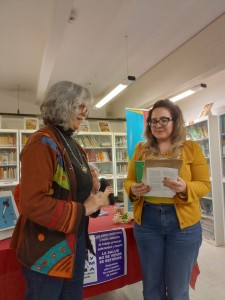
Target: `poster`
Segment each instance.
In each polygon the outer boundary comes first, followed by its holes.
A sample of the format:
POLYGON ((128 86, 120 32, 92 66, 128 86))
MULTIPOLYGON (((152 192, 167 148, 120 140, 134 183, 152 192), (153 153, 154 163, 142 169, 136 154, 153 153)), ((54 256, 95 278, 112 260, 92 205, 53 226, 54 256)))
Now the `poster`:
POLYGON ((0 240, 10 237, 18 219, 19 214, 16 205, 11 191, 4 191, 0 192, 0 240))
POLYGON ((29 130, 38 130, 39 128, 39 122, 38 118, 24 118, 24 129, 29 130))
POLYGON ((199 118, 201 118, 207 116, 211 110, 212 106, 213 106, 213 102, 211 103, 205 104, 199 116, 199 118))
POLYGON ((85 265, 84 286, 87 286, 97 284, 108 281, 127 274, 127 249, 125 231, 124 229, 118 229, 114 230, 111 230, 93 233, 89 234, 96 256, 87 251, 87 255, 85 265))
POLYGON ((106 121, 98 121, 98 126, 100 131, 103 132, 110 132, 110 130, 109 123, 106 121))

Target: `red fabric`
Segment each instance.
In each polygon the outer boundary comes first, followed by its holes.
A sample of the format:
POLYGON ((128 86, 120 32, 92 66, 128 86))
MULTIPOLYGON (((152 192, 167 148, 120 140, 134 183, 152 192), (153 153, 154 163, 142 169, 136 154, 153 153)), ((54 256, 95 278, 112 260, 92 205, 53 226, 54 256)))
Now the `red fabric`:
POLYGON ((10 239, 0 241, 0 299, 9 300, 20 300, 24 299, 24 294, 25 282, 22 276, 21 271, 21 266, 17 260, 15 252, 15 250, 9 249, 10 239))
POLYGON ((14 188, 14 196, 13 194, 14 198, 14 199, 16 203, 18 211, 20 212, 19 198, 20 184, 17 184, 14 188))
MULTIPOLYGON (((92 232, 108 230, 118 228, 125 228, 127 239, 127 275, 118 278, 108 282, 84 288, 84 297, 90 297, 122 287, 128 284, 131 284, 141 280, 141 270, 136 245, 133 234, 133 223, 125 225, 121 224, 114 224, 112 220, 114 211, 114 207, 107 207, 107 211, 109 211, 109 216, 101 216, 97 218, 90 219, 89 231, 92 232)), ((17 260, 15 250, 9 249, 10 239, 0 241, 0 299, 9 300, 20 300, 24 299, 25 282, 21 272, 21 266, 17 260)))
MULTIPOLYGON (((108 207, 109 216, 101 216, 97 218, 90 219, 90 232, 94 232, 108 230, 118 228, 125 228, 127 240, 127 275, 118 278, 113 280, 96 285, 85 287, 83 294, 85 298, 94 296, 120 288, 126 285, 132 284, 141 280, 141 269, 135 240, 133 234, 133 221, 129 224, 114 224, 112 220, 114 212, 114 207, 108 207)), ((25 283, 21 273, 21 266, 17 260, 15 250, 9 249, 10 239, 0 241, 0 299, 9 300, 22 300, 24 295, 25 283)), ((190 286, 194 289, 197 278, 200 272, 199 269, 197 262, 193 268, 190 286)))
POLYGON ((200 270, 197 262, 196 262, 192 270, 191 278, 190 283, 191 288, 195 290, 195 285, 198 277, 200 273, 200 270))

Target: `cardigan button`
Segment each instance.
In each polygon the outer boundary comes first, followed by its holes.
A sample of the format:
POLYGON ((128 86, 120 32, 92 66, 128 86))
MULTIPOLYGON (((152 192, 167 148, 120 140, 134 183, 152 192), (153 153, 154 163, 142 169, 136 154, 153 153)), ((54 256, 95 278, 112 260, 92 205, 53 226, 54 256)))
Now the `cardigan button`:
POLYGON ((42 242, 42 240, 43 242, 45 238, 44 234, 40 233, 38 235, 38 240, 42 242))

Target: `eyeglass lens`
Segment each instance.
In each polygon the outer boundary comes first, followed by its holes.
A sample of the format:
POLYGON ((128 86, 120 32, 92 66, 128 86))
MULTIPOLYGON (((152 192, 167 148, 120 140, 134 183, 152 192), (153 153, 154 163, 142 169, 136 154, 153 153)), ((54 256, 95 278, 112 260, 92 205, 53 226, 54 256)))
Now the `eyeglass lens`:
POLYGON ((81 110, 82 116, 83 114, 86 118, 87 117, 89 113, 88 109, 86 105, 82 104, 83 105, 79 105, 79 109, 81 110))
POLYGON ((151 127, 155 127, 157 124, 158 123, 162 126, 168 126, 166 125, 170 122, 168 121, 172 121, 172 119, 165 117, 161 118, 159 120, 155 119, 151 119, 149 123, 149 124, 151 127))

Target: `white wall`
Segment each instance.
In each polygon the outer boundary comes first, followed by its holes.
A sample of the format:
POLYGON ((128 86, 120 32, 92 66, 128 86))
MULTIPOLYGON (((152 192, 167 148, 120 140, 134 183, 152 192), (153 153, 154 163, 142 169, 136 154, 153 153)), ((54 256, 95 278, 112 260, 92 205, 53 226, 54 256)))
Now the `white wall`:
POLYGON ((39 105, 34 103, 36 103, 36 96, 33 92, 27 91, 20 91, 19 94, 19 102, 18 99, 18 91, 14 90, 15 91, 8 91, 0 90, 0 113, 17 113, 19 108, 20 113, 23 114, 32 114, 36 115, 40 114, 39 105))
MULTIPOLYGON (((224 105, 225 94, 224 89, 225 76, 219 80, 216 74, 215 79, 209 79, 209 76, 213 75, 225 69, 225 15, 223 15, 197 35, 182 46, 146 73, 129 87, 116 99, 104 108, 99 110, 93 109, 90 113, 90 117, 99 118, 125 118, 125 107, 142 108, 148 108, 152 103, 161 98, 165 98, 184 88, 189 88, 202 82, 208 83, 208 88, 185 100, 178 103, 184 108, 187 120, 192 118, 192 114, 196 116, 204 104, 214 101, 214 107, 218 108, 224 105)), ((36 104, 36 95, 29 91, 20 91, 19 109, 21 114, 40 114, 39 105, 36 104), (34 100, 31 103, 30 99, 34 100)), ((17 113, 18 107, 18 95, 16 90, 14 91, 0 91, 0 113, 17 113)))
MULTIPOLYGON (((115 117, 125 117, 125 107, 147 108, 158 99, 167 97, 182 89, 191 87, 202 82, 208 77, 220 71, 225 69, 225 15, 223 15, 197 35, 158 64, 149 71, 136 82, 135 82, 129 87, 114 101, 111 104, 112 115, 115 117)), ((224 91, 224 83, 218 87, 218 84, 214 90, 212 85, 212 94, 207 96, 209 89, 205 92, 206 103, 208 103, 208 98, 215 97, 219 99, 224 91), (214 95, 216 91, 219 95, 214 95)), ((195 109, 195 106, 189 101, 191 107, 195 109)), ((197 98, 193 98, 194 102, 197 98)))
POLYGON ((225 107, 225 70, 224 70, 212 76, 207 79, 207 88, 200 91, 180 101, 176 102, 182 110, 185 120, 186 121, 197 119, 199 115, 205 104, 213 102, 212 113, 215 114, 219 114, 223 111, 224 114, 223 108, 225 107))
MULTIPOLYGON (((25 129, 24 126, 24 117, 20 116, 2 116, 1 119, 1 124, 0 128, 3 129, 25 129)), ((117 120, 109 120, 106 122, 108 122, 110 130, 110 132, 116 132, 120 133, 122 132, 126 132, 126 125, 125 121, 117 120)), ((95 132, 100 132, 99 126, 98 125, 98 121, 100 120, 90 120, 92 119, 88 120, 90 129, 90 131, 95 132)), ((43 123, 42 119, 39 119, 39 125, 43 125, 43 123)))
MULTIPOLYGON (((28 91, 20 91, 19 94, 19 102, 18 99, 18 92, 16 89, 12 91, 2 90, 0 90, 0 113, 17 113, 19 107, 19 110, 20 114, 24 114, 39 115, 40 111, 39 107, 40 105, 37 101, 36 95, 34 92, 28 91)), ((100 110, 93 108, 90 111, 90 116, 93 118, 97 117, 98 118, 103 118, 110 117, 112 116, 106 112, 109 110, 110 106, 108 107, 104 107, 100 110)))

